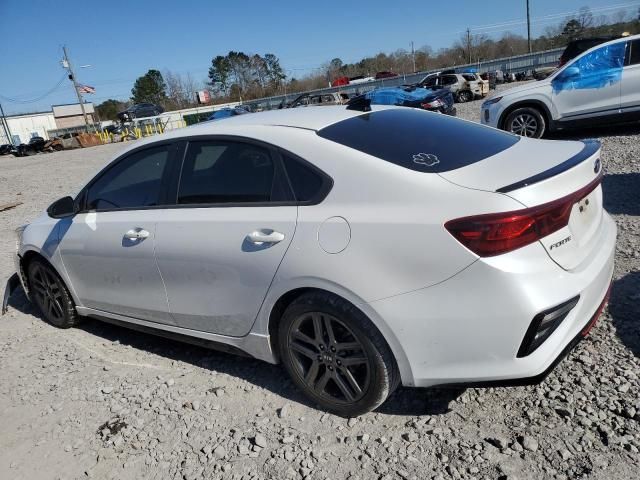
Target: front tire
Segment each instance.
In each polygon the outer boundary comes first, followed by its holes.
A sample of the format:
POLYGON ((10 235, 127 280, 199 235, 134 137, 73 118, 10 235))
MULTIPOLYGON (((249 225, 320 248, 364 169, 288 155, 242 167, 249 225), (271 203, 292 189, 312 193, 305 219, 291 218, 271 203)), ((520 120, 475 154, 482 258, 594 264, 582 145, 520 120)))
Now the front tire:
POLYGON ((546 130, 546 123, 543 115, 538 109, 531 107, 524 107, 522 108, 518 108, 509 114, 505 120, 504 129, 512 133, 522 136, 532 138, 541 138, 544 134, 546 130))
POLYGON ((29 263, 27 270, 27 275, 32 299, 40 311, 44 319, 49 323, 59 328, 65 329, 75 326, 80 322, 72 299, 67 289, 62 280, 52 267, 45 262, 36 258, 29 263))
POLYGON ((353 417, 371 411, 384 402, 399 383, 399 376, 395 360, 383 337, 361 311, 346 301, 329 293, 317 292, 303 295, 294 301, 284 312, 278 331, 278 344, 283 364, 294 382, 307 396, 325 410, 344 417, 353 417))

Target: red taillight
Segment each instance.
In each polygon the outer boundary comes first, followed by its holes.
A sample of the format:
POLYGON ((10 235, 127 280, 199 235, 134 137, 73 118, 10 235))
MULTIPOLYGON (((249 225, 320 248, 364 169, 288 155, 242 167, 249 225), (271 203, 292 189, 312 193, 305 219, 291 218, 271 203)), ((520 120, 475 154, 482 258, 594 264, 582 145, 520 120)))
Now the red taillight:
POLYGON ((597 177, 594 181, 578 191, 555 201, 534 207, 510 212, 471 216, 449 221, 444 226, 459 242, 478 255, 483 257, 499 255, 522 247, 532 243, 564 227, 568 224, 573 205, 591 193, 601 183, 601 176, 597 177))

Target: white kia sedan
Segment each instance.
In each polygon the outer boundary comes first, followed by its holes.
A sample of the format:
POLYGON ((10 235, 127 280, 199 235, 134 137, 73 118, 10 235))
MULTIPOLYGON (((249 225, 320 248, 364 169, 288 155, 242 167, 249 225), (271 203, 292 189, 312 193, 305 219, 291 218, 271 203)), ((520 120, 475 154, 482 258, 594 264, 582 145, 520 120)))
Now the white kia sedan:
MULTIPOLYGON (((533 140, 456 118, 404 107, 370 107, 364 102, 353 106, 286 110, 245 115, 183 129, 133 143, 75 195, 57 200, 40 218, 18 229, 17 272, 25 290, 50 324, 67 329, 85 316, 246 353, 258 359, 283 364, 297 386, 322 408, 344 416, 354 416, 378 407, 398 385, 425 387, 450 384, 499 385, 539 382, 594 324, 605 302, 612 275, 617 227, 603 208, 599 143, 533 140)), ((12 278, 7 296, 18 281, 12 278)))

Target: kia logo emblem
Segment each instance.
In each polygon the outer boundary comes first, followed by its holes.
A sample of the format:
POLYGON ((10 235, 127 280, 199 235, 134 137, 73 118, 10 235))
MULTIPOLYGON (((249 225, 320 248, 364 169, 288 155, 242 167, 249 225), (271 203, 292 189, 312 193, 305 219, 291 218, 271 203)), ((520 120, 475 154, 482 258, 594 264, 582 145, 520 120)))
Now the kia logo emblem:
POLYGON ((425 153, 418 153, 412 156, 413 162, 417 164, 424 165, 428 167, 434 166, 440 162, 437 156, 433 154, 425 153))
POLYGON ((595 160, 594 165, 594 173, 596 173, 597 174, 600 170, 601 166, 601 162, 599 158, 595 160))

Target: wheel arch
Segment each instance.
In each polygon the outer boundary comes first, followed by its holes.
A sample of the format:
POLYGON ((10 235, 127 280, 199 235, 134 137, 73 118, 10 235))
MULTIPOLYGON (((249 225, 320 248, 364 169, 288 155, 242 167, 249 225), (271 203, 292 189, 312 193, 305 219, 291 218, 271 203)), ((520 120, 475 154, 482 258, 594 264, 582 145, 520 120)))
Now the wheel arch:
POLYGON ((59 268, 54 261, 37 248, 33 247, 22 251, 19 257, 19 264, 24 284, 29 290, 28 295, 30 295, 30 288, 27 269, 29 265, 34 259, 38 259, 42 261, 51 268, 59 277, 67 289, 73 301, 76 306, 81 305, 78 300, 76 293, 66 275, 66 271, 60 271, 65 269, 63 264, 59 268))
POLYGON ((403 385, 413 385, 413 374, 405 352, 394 333, 369 304, 363 301, 359 301, 351 295, 316 286, 305 286, 291 289, 281 294, 269 309, 267 330, 270 346, 275 362, 280 363, 280 354, 277 339, 277 331, 283 314, 288 306, 298 298, 305 294, 315 292, 331 294, 349 303, 362 312, 373 325, 385 341, 391 352, 399 372, 403 385))
POLYGON ((31 286, 29 285, 28 268, 31 262, 36 259, 40 260, 44 263, 50 267, 62 278, 64 283, 64 278, 60 274, 56 268, 49 259, 40 252, 34 249, 28 249, 22 253, 19 260, 21 272, 23 276, 25 284, 29 290, 29 295, 31 290, 31 286))
POLYGON ((517 102, 504 109, 498 121, 498 128, 505 130, 504 129, 504 124, 508 115, 518 108, 534 108, 540 111, 544 118, 546 123, 547 129, 552 130, 554 129, 554 122, 550 111, 547 105, 543 101, 534 99, 529 99, 517 102))

